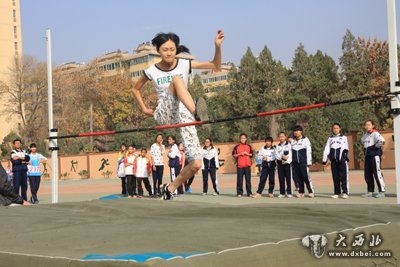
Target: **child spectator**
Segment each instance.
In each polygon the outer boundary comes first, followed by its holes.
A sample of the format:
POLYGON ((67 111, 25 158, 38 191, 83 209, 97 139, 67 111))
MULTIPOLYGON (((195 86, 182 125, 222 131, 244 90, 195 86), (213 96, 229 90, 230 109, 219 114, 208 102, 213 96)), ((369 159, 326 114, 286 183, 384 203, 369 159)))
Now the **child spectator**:
POLYGON ((252 166, 251 158, 253 155, 253 150, 251 146, 247 142, 247 135, 243 132, 240 136, 240 143, 234 147, 232 154, 236 160, 237 170, 237 187, 236 185, 237 193, 237 197, 241 198, 243 194, 243 176, 245 176, 246 184, 246 191, 248 197, 252 197, 251 180, 251 164, 252 166))
POLYGON ((163 175, 164 171, 164 161, 163 156, 165 152, 165 146, 163 143, 163 135, 161 134, 157 134, 155 142, 151 147, 150 151, 151 157, 151 163, 153 170, 153 190, 154 196, 159 195, 157 196, 161 196, 161 191, 160 187, 162 184, 163 175))
POLYGON ((269 184, 268 195, 269 199, 274 197, 273 193, 275 185, 275 176, 276 156, 275 147, 271 144, 273 144, 273 138, 268 136, 265 140, 265 146, 259 150, 257 157, 262 160, 262 167, 259 184, 257 192, 253 197, 257 198, 261 197, 267 180, 269 177, 269 184))
POLYGON ((211 138, 207 138, 205 141, 203 149, 203 162, 202 166, 203 186, 203 196, 207 195, 208 189, 208 174, 210 174, 211 179, 213 186, 214 191, 213 195, 217 197, 220 193, 220 189, 219 191, 217 176, 216 172, 219 167, 219 165, 218 150, 213 146, 211 138))
MULTIPOLYGON (((182 156, 176 143, 176 137, 172 135, 168 137, 168 144, 170 145, 170 149, 168 155, 171 178, 172 183, 180 173, 181 164, 180 166, 180 161, 182 156)), ((175 190, 174 192, 175 196, 177 194, 177 190, 175 190)), ((178 188, 180 187, 179 185, 178 188)))
POLYGON ((135 174, 134 168, 134 163, 137 156, 135 153, 136 149, 134 145, 129 145, 128 149, 128 153, 124 158, 123 162, 125 167, 125 173, 127 181, 127 188, 128 198, 135 198, 137 197, 137 193, 136 189, 137 185, 137 180, 135 174))
POLYGON ((146 147, 141 149, 141 153, 140 155, 136 157, 133 168, 135 171, 137 179, 138 195, 139 198, 143 198, 143 193, 142 180, 145 186, 145 187, 149 194, 149 196, 152 196, 152 191, 150 183, 148 178, 151 172, 151 165, 150 160, 147 156, 147 151, 146 147))
POLYGON ((383 153, 382 148, 385 140, 381 134, 375 129, 375 123, 371 120, 367 120, 364 125, 366 132, 361 139, 361 143, 363 144, 365 155, 365 161, 364 174, 365 180, 367 184, 367 193, 363 194, 362 197, 370 197, 381 198, 385 197, 385 187, 384 178, 381 169, 381 158, 383 153), (378 193, 374 195, 374 178, 376 182, 378 189, 378 193))
POLYGON ((334 194, 332 198, 336 199, 340 197, 346 199, 349 193, 348 168, 348 144, 347 137, 341 134, 341 127, 339 123, 334 123, 332 126, 332 136, 329 137, 324 150, 323 155, 323 165, 325 166, 328 159, 330 160, 331 164, 331 169, 334 186, 334 194))
POLYGON ((290 142, 286 140, 286 135, 283 131, 279 135, 279 143, 276 147, 277 166, 280 189, 280 193, 279 198, 285 197, 291 198, 292 196, 291 182, 292 178, 291 164, 292 160, 292 155, 291 146, 290 142), (286 187, 286 196, 285 193, 285 185, 286 187))
POLYGON ((31 143, 29 147, 30 149, 30 154, 27 155, 31 158, 28 164, 28 176, 31 194, 31 197, 30 202, 33 204, 38 204, 39 202, 37 195, 40 186, 41 178, 42 174, 40 164, 46 162, 47 158, 37 152, 37 147, 35 143, 31 143))
POLYGON ((11 157, 13 177, 13 185, 15 193, 21 195, 23 200, 27 201, 27 173, 28 169, 27 165, 30 159, 30 158, 26 153, 21 147, 22 143, 20 139, 16 139, 12 142, 15 148, 16 149, 12 150, 11 157))
POLYGON ((303 136, 303 129, 301 125, 296 125, 293 129, 294 139, 291 144, 292 150, 292 166, 293 176, 295 177, 295 181, 298 181, 299 188, 298 193, 296 197, 300 198, 304 198, 305 189, 305 185, 306 185, 310 198, 314 198, 314 191, 313 186, 309 172, 309 167, 312 163, 312 153, 310 140, 307 137, 303 136))
POLYGON ((127 194, 127 187, 126 189, 127 184, 126 180, 125 167, 123 163, 123 161, 128 152, 126 150, 126 144, 124 143, 123 142, 120 146, 120 151, 118 154, 118 167, 117 174, 118 176, 121 180, 121 189, 122 187, 121 194, 124 196, 128 195, 127 194))

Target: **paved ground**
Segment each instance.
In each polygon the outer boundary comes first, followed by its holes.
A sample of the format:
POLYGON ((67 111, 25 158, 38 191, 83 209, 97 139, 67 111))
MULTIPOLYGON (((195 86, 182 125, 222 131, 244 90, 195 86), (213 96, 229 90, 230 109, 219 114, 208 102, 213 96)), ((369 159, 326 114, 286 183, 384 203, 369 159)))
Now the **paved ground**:
MULTIPOLYGON (((330 172, 312 172, 311 175, 317 196, 315 199, 301 199, 301 203, 345 203, 360 204, 377 203, 395 204, 396 200, 395 195, 396 191, 395 180, 395 170, 383 170, 387 187, 387 197, 384 199, 364 199, 359 196, 366 191, 366 187, 362 171, 351 171, 349 176, 350 182, 350 198, 346 200, 329 198, 333 192, 333 184, 330 172)), ((59 202, 83 201, 96 199, 100 197, 120 193, 120 179, 116 178, 108 179, 63 180, 59 181, 59 202)), ((192 185, 193 193, 190 197, 190 201, 231 204, 240 203, 244 204, 269 202, 274 203, 298 203, 300 199, 277 199, 279 198, 269 199, 265 198, 259 199, 250 199, 248 198, 236 199, 235 195, 236 181, 236 174, 218 175, 219 184, 221 189, 221 196, 227 196, 224 198, 220 198, 211 196, 212 191, 211 181, 209 181, 209 195, 205 197, 200 196, 202 192, 202 177, 197 175, 192 185)), ((51 203, 51 181, 43 181, 40 189, 39 196, 42 204, 51 203)), ((256 175, 252 175, 252 183, 253 193, 257 188, 259 179, 256 175)), ((275 195, 279 194, 279 189, 278 180, 276 177, 276 184, 275 195)), ((177 200, 182 202, 184 197, 187 202, 187 195, 177 200)), ((164 177, 164 181, 169 181, 169 177, 164 177)))
MULTIPOLYGON (((384 170, 387 187, 387 197, 383 199, 364 199, 359 196, 366 188, 360 171, 350 172, 351 195, 349 199, 331 199, 332 183, 329 173, 311 173, 317 193, 317 198, 291 199, 267 198, 253 199, 245 197, 240 199, 235 196, 235 175, 219 175, 222 195, 215 197, 211 195, 201 196, 201 178, 197 176, 193 185, 194 193, 169 202, 153 199, 130 199, 96 200, 101 197, 120 193, 120 183, 118 179, 104 179, 60 181, 60 204, 50 205, 51 182, 45 181, 42 185, 40 193, 41 204, 27 207, 12 207, 0 208, 3 225, 0 237, 0 267, 51 266, 79 267, 84 266, 218 266, 357 266, 398 266, 400 251, 400 207, 396 204, 394 170, 384 170), (306 235, 323 234, 327 237, 326 253, 322 259, 317 259, 311 255, 311 250, 302 244, 302 240, 306 235), (329 257, 327 253, 338 250, 342 252, 390 252, 390 257, 329 257), (346 236, 347 247, 334 247, 340 233, 346 236), (360 233, 366 239, 361 247, 353 247, 352 243, 360 233), (377 248, 369 246, 372 236, 379 235, 381 242, 377 248), (164 257, 171 260, 151 259, 147 258, 164 257)), ((258 178, 253 176, 253 191, 258 183, 258 178)))

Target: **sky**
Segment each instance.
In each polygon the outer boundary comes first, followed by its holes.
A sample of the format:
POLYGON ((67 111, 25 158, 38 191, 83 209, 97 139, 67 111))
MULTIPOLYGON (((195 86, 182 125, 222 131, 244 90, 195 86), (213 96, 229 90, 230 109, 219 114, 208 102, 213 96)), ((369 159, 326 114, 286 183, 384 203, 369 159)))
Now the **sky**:
MULTIPOLYGON (((46 29, 50 28, 52 32, 52 50, 53 64, 58 65, 69 62, 88 62, 97 56, 120 49, 132 53, 139 43, 149 41, 159 32, 175 32, 181 37, 181 44, 186 45, 198 61, 207 61, 212 59, 214 54, 214 37, 218 29, 223 29, 226 35, 223 45, 223 62, 231 61, 238 64, 249 46, 256 57, 266 45, 272 52, 273 57, 289 67, 292 61, 296 47, 302 42, 307 52, 314 54, 318 49, 332 57, 338 62, 341 52, 342 39, 347 29, 351 30, 354 35, 387 40, 386 0, 249 0, 245 1, 231 0, 203 0, 199 1, 165 0, 136 1, 132 0, 21 0, 22 33, 24 54, 33 56, 41 60, 46 61, 46 43, 44 38, 46 29)), ((397 6, 397 19, 400 20, 399 6, 397 6)))

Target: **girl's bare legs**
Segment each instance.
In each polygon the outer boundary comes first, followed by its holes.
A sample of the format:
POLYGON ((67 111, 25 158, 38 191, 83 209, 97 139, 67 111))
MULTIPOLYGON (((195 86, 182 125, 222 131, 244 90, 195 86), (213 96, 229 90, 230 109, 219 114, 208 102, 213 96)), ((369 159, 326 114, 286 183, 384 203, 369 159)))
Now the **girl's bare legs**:
POLYGON ((173 96, 177 96, 178 98, 192 114, 195 114, 195 111, 196 107, 191 95, 187 89, 183 80, 180 76, 175 76, 170 84, 169 89, 171 93, 173 96))
POLYGON ((201 160, 194 160, 192 161, 184 167, 180 173, 175 179, 168 187, 169 192, 173 192, 181 185, 187 180, 196 174, 199 169, 200 171, 202 165, 201 160))

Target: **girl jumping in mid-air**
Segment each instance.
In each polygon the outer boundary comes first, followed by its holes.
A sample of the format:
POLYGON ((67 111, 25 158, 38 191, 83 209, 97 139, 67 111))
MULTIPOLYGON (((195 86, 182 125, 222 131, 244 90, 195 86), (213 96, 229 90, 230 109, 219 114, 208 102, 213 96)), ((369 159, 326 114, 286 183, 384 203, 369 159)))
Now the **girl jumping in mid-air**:
MULTIPOLYGON (((152 43, 156 48, 161 58, 160 62, 153 65, 144 71, 144 75, 137 81, 133 89, 133 94, 137 101, 142 111, 146 114, 155 118, 158 123, 162 124, 185 123, 194 122, 197 117, 203 114, 197 114, 196 106, 187 88, 188 84, 189 75, 192 69, 219 69, 221 65, 221 46, 224 39, 224 32, 219 29, 215 39, 215 51, 214 60, 207 62, 198 62, 175 57, 182 52, 188 53, 190 49, 181 45, 179 37, 173 33, 159 33, 153 38, 152 43), (158 96, 158 104, 154 111, 146 106, 142 98, 140 91, 144 84, 150 80, 154 82, 158 96)), ((180 132, 187 157, 189 162, 176 178, 171 184, 164 184, 162 187, 162 198, 170 201, 173 197, 172 193, 182 184, 196 173, 201 168, 202 162, 202 152, 196 130, 194 126, 180 128, 180 132)))

